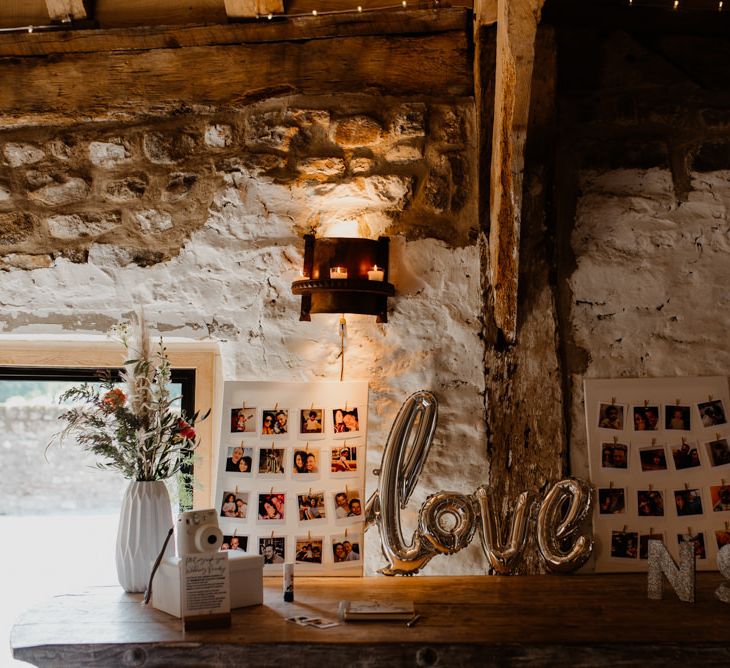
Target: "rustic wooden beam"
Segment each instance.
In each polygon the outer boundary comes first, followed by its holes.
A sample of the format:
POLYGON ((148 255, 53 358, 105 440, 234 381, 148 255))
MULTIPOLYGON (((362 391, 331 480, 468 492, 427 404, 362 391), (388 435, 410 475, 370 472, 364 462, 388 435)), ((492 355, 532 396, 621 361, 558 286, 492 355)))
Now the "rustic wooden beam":
POLYGON ((535 37, 543 0, 498 0, 495 111, 493 130, 490 195, 489 270, 494 299, 494 319, 507 341, 513 343, 517 334, 517 306, 520 230, 525 143, 530 101, 530 87, 533 67, 535 37))
POLYGON ((83 0, 45 0, 49 18, 53 22, 57 21, 68 22, 75 20, 87 19, 87 14, 83 0))
POLYGON ((285 10, 283 0, 224 0, 224 4, 227 16, 234 19, 239 18, 250 18, 271 13, 281 13, 285 10))
POLYGON ((143 52, 70 54, 46 58, 0 59, 0 109, 5 123, 29 122, 34 117, 47 120, 49 115, 104 118, 120 113, 137 114, 142 107, 164 113, 193 105, 236 106, 274 95, 367 92, 405 96, 469 96, 473 93, 470 60, 470 40, 465 32, 455 31, 430 35, 390 37, 386 36, 336 38, 298 42, 282 42, 225 46, 155 49, 143 52))
POLYGON ((0 34, 0 57, 40 56, 53 54, 140 50, 227 45, 237 44, 322 39, 338 37, 380 35, 431 34, 454 31, 468 32, 471 24, 471 12, 463 9, 444 9, 437 12, 425 10, 407 10, 390 13, 369 13, 346 15, 312 16, 270 21, 266 20, 210 26, 186 26, 141 27, 103 30, 77 30, 50 32, 0 34))
MULTIPOLYGON (((148 25, 212 24, 224 24, 229 20, 223 0, 132 0, 96 0, 94 7, 94 19, 100 28, 119 28, 148 25)), ((45 0, 1 0, 0 5, 0 28, 47 24, 49 16, 45 0)), ((315 9, 319 12, 355 10, 359 4, 369 11, 400 4, 395 0, 291 0, 285 3, 286 14, 310 14, 315 9)), ((434 3, 430 0, 409 0, 409 8, 431 8, 434 3)), ((472 0, 452 0, 449 6, 472 9, 472 0)), ((258 0, 263 2, 281 2, 281 0, 258 0)), ((67 0, 77 2, 81 0, 67 0)))

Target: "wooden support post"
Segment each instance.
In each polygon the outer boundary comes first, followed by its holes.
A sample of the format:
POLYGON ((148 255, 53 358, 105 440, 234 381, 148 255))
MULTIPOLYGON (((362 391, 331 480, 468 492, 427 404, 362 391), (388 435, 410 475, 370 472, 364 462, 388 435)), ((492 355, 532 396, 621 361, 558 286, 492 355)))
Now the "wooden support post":
POLYGON ((522 191, 525 148, 536 32, 542 6, 544 0, 497 0, 497 43, 495 94, 490 191, 489 274, 494 300, 494 317, 496 324, 508 342, 514 343, 517 335, 517 300, 519 265, 520 225, 522 210, 522 191))
POLYGON ((87 18, 87 13, 83 0, 45 0, 46 7, 51 21, 70 22, 74 20, 81 20, 87 18))
POLYGON ((273 13, 282 13, 284 10, 284 4, 283 0, 224 0, 226 13, 229 19, 242 18, 250 18, 273 13))

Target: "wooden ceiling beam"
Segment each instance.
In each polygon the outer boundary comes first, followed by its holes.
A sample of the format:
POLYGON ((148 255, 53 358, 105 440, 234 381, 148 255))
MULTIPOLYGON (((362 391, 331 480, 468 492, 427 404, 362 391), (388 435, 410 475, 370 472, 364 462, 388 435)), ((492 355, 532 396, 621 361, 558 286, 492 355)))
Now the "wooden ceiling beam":
POLYGON ((384 35, 433 34, 448 32, 466 32, 471 30, 471 12, 464 9, 443 9, 436 13, 424 10, 408 10, 382 14, 378 13, 291 18, 284 21, 266 21, 206 26, 174 26, 104 30, 74 30, 53 32, 19 33, 0 34, 0 58, 78 53, 115 52, 156 49, 229 45, 233 44, 279 42, 354 36, 384 35))
POLYGON ((508 342, 514 343, 517 335, 517 317, 520 231, 524 162, 536 33, 544 0, 497 0, 497 40, 495 96, 490 185, 489 276, 494 298, 494 321, 508 342))
POLYGON ((77 20, 82 20, 87 18, 87 13, 83 0, 45 0, 46 7, 51 22, 69 22, 77 20))
POLYGON ((224 0, 224 4, 227 16, 231 19, 242 18, 254 18, 261 15, 280 13, 284 13, 284 4, 283 0, 224 0))
POLYGON ((0 124, 47 122, 52 118, 101 119, 137 116, 141 108, 156 114, 170 113, 198 105, 233 108, 276 95, 365 93, 442 98, 471 96, 473 92, 469 37, 464 30, 427 35, 357 36, 305 41, 180 48, 153 49, 146 51, 66 54, 47 58, 0 58, 0 124))
MULTIPOLYGON (((397 0, 286 0, 237 0, 164 0, 97 0, 94 4, 94 19, 99 28, 121 28, 146 25, 225 24, 229 19, 226 4, 254 5, 268 8, 276 4, 283 4, 287 14, 311 14, 312 10, 320 12, 355 10, 359 4, 370 11, 399 4, 397 0)), ((47 25, 49 14, 46 0, 0 0, 0 28, 47 25)), ((434 7, 432 0, 409 0, 407 7, 425 9, 434 7)), ((452 0, 448 4, 452 7, 472 9, 472 0, 452 0)), ((82 0, 49 0, 52 4, 79 3, 82 0)), ((230 16, 238 16, 234 7, 230 16)), ((258 12, 264 14, 274 10, 258 12)))

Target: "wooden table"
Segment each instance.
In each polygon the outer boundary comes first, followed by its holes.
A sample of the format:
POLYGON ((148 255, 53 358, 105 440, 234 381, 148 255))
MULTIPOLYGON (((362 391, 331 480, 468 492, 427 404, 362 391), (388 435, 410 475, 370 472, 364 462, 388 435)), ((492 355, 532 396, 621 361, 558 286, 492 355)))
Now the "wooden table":
POLYGON ((264 605, 234 611, 231 628, 183 634, 179 620, 140 604, 140 595, 127 595, 116 588, 97 588, 81 594, 61 596, 25 613, 13 628, 11 643, 15 658, 40 666, 247 666, 280 668, 370 666, 615 666, 730 665, 730 606, 715 599, 713 592, 722 579, 718 573, 698 574, 697 603, 681 603, 673 592, 667 590, 663 601, 647 600, 645 575, 492 577, 334 578, 296 578, 296 603, 286 604, 282 599, 280 579, 266 578, 264 605), (334 617, 340 599, 413 600, 423 617, 412 629, 399 622, 351 623, 327 629, 300 627, 284 619, 294 615, 334 617))

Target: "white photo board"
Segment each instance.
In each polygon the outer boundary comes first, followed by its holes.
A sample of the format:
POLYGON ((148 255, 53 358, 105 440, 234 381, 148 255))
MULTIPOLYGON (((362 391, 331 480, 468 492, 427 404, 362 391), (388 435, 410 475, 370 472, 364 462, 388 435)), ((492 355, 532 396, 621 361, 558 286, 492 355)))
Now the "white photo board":
POLYGON ((597 572, 647 571, 647 542, 650 535, 662 540, 676 561, 680 539, 689 536, 695 544, 697 570, 715 570, 717 551, 730 541, 730 401, 727 377, 694 377, 690 378, 592 379, 584 381, 585 405, 591 481, 596 489, 593 519, 597 572))
POLYGON ((361 576, 363 571, 363 534, 368 392, 367 382, 324 382, 298 383, 233 381, 224 383, 223 410, 214 502, 226 547, 265 556, 264 574, 282 573, 284 563, 294 563, 296 573, 314 575, 361 576))

